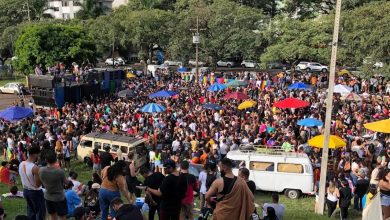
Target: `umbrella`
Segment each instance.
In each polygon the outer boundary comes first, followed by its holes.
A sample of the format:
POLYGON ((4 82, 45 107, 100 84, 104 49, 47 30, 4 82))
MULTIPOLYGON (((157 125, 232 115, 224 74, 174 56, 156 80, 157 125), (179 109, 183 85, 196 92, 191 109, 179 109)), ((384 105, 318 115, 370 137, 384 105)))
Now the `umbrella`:
POLYGON ((127 78, 135 78, 136 76, 136 75, 130 72, 126 74, 127 78))
POLYGON ((216 104, 210 103, 206 103, 208 104, 204 104, 203 107, 207 109, 214 110, 219 110, 223 109, 222 106, 216 104))
POLYGON ((165 107, 162 106, 158 104, 154 103, 150 103, 146 105, 141 108, 141 111, 144 112, 152 113, 157 112, 162 112, 166 110, 165 107))
POLYGON ((339 99, 349 101, 354 101, 358 102, 362 101, 362 97, 361 97, 355 93, 348 93, 350 94, 344 93, 346 94, 339 99))
POLYGON ((294 98, 287 98, 285 99, 274 103, 274 106, 280 108, 299 108, 306 107, 310 105, 310 103, 305 101, 294 98))
MULTIPOLYGON (((333 135, 330 135, 329 140, 329 148, 333 149, 346 146, 346 145, 345 141, 341 138, 337 136, 333 135)), ((323 147, 324 139, 324 135, 319 135, 312 138, 308 141, 308 145, 311 146, 321 148, 323 147)))
POLYGON ((133 90, 127 89, 125 90, 121 90, 123 91, 118 92, 118 97, 125 98, 125 97, 130 98, 135 97, 136 95, 136 94, 133 90))
POLYGON ((229 93, 225 95, 224 99, 229 99, 242 100, 249 99, 249 96, 246 95, 242 93, 238 92, 233 92, 235 93, 229 93))
POLYGON ((226 84, 227 87, 234 87, 232 88, 243 86, 245 86, 243 87, 247 86, 247 83, 243 81, 239 80, 235 80, 233 81, 232 81, 226 84))
POLYGON ((386 119, 384 120, 378 121, 364 124, 364 127, 370 130, 383 133, 390 133, 390 119, 386 119))
POLYGON ((166 90, 163 90, 159 91, 155 93, 149 95, 149 98, 167 98, 177 95, 178 93, 174 91, 166 90))
POLYGON ((289 87, 288 85, 288 89, 292 90, 296 89, 311 90, 311 86, 308 84, 306 84, 301 82, 297 82, 293 84, 292 83, 289 87))
POLYGON ((340 84, 339 84, 335 86, 334 89, 334 93, 342 93, 340 94, 350 93, 352 90, 352 88, 348 86, 340 84))
POLYGON ((25 118, 33 116, 33 111, 31 108, 27 108, 23 107, 13 106, 14 107, 9 107, 4 110, 0 112, 0 118, 1 118, 8 121, 16 121, 21 120, 25 118))
POLYGON ((184 72, 188 72, 188 69, 184 67, 179 67, 177 70, 177 72, 184 73, 184 72))
POLYGON ((247 100, 245 101, 238 106, 238 109, 241 110, 248 108, 254 107, 253 106, 257 103, 255 101, 251 100, 247 100))
POLYGON ((212 85, 208 88, 209 93, 210 92, 211 92, 223 90, 227 88, 226 85, 217 83, 216 83, 212 85))
POLYGON ((304 118, 306 119, 299 120, 297 123, 298 125, 303 126, 312 127, 319 126, 323 126, 323 122, 317 119, 313 118, 304 118))

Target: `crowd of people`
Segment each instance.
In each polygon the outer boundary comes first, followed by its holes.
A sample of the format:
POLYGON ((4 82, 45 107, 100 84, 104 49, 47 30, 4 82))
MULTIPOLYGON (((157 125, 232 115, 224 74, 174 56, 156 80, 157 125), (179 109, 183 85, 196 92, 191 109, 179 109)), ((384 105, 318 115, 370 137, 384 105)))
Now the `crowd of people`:
MULTIPOLYGON (((249 167, 242 167, 238 178, 232 174, 233 163, 225 157, 229 151, 238 150, 242 144, 264 145, 271 148, 282 146, 285 151, 307 154, 311 160, 314 171, 314 189, 318 191, 321 159, 321 150, 308 146, 307 142, 309 138, 322 133, 323 127, 311 128, 297 125, 298 120, 309 117, 324 121, 325 117, 328 74, 303 72, 295 73, 282 72, 277 74, 244 72, 226 73, 202 72, 197 80, 194 74, 169 73, 162 76, 134 78, 123 84, 123 88, 135 91, 136 97, 122 98, 112 95, 85 100, 81 103, 66 103, 62 108, 36 109, 34 117, 17 122, 0 121, 0 134, 6 160, 0 169, 0 182, 12 185, 17 183, 16 175, 20 176, 23 187, 23 194, 28 206, 28 219, 44 219, 47 211, 51 219, 63 219, 72 215, 78 219, 92 219, 98 215, 104 220, 109 218, 124 219, 142 219, 142 214, 136 206, 125 204, 121 197, 126 199, 129 204, 135 204, 134 196, 143 190, 149 209, 149 219, 154 219, 155 213, 162 219, 194 219, 194 190, 201 200, 202 216, 213 213, 213 219, 224 219, 228 216, 235 216, 241 220, 259 212, 254 205, 255 182, 249 180, 249 167), (92 154, 94 175, 90 182, 81 188, 76 174, 72 171, 71 158, 77 159, 77 146, 82 136, 91 132, 111 133, 121 135, 136 135, 144 137, 149 154, 148 164, 135 171, 131 154, 126 161, 109 157, 96 150, 92 154), (311 103, 309 107, 294 109, 277 109, 272 104, 289 97, 294 97, 311 103), (231 92, 241 92, 257 102, 254 107, 238 111, 237 106, 243 100, 227 100, 222 97, 231 92), (206 89, 215 82, 224 83, 230 79, 244 80, 247 86, 211 92, 206 89), (150 101, 166 106, 166 111, 158 113, 144 113, 139 110, 150 101), (169 98, 149 99, 148 95, 160 90, 174 90, 179 94, 169 98), (295 82, 303 82, 312 86, 312 90, 289 90, 287 86, 295 82), (198 164, 204 167, 198 178, 188 173, 188 164, 198 164), (207 103, 222 105, 222 110, 209 110, 202 106, 207 103), (144 176, 144 182, 140 185, 140 175, 144 176), (239 196, 241 203, 234 201, 239 196)), ((368 80, 337 76, 336 83, 351 86, 363 99, 359 102, 342 101, 340 93, 334 95, 331 132, 348 142, 345 147, 330 151, 330 158, 336 165, 327 173, 327 205, 330 216, 339 203, 342 219, 346 219, 352 198, 355 209, 361 210, 380 187, 384 217, 390 217, 390 192, 388 172, 390 157, 390 140, 388 136, 366 130, 362 124, 376 120, 389 118, 390 82, 385 77, 375 76, 368 80)), ((278 203, 278 195, 274 195, 273 202, 263 206, 264 219, 282 219, 285 207, 278 203)))

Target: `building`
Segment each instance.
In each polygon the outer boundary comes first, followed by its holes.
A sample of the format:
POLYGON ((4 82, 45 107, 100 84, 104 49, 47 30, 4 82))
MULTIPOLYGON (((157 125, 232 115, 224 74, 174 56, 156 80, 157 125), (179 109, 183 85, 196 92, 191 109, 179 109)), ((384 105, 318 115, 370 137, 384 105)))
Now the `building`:
MULTIPOLYGON (((53 18, 58 19, 72 19, 76 16, 75 15, 82 7, 83 0, 49 0, 48 5, 49 9, 45 11, 45 14, 50 14, 53 18)), ((128 4, 128 0, 96 0, 96 4, 103 8, 112 9, 116 8, 120 6, 128 4)))

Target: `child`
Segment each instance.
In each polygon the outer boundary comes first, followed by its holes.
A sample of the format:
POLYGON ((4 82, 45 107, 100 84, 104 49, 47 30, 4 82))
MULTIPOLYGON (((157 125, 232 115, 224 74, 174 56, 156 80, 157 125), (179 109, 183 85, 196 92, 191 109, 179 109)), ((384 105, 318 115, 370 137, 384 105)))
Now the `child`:
POLYGON ((7 161, 3 161, 1 164, 0 171, 0 183, 1 183, 5 184, 10 185, 10 174, 9 165, 7 161))

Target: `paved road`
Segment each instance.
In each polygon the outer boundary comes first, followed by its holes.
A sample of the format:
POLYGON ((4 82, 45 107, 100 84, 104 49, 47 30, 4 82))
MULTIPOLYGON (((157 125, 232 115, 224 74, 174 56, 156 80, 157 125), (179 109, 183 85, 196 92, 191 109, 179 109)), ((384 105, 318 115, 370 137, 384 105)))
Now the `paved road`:
MULTIPOLYGON (((12 105, 13 105, 14 102, 19 101, 19 97, 17 95, 11 94, 0 94, 0 110, 2 110, 12 105)), ((27 107, 28 103, 28 102, 31 97, 25 97, 25 104, 27 107)))

